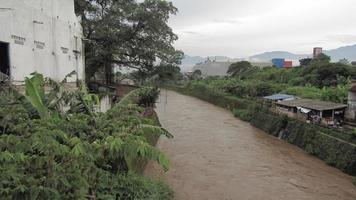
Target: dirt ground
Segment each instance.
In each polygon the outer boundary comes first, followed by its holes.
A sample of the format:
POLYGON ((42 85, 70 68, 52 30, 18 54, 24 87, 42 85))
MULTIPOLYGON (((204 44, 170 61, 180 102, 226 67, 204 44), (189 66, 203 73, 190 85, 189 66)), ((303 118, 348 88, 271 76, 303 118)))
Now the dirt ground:
POLYGON ((162 125, 176 137, 170 140, 162 137, 157 146, 170 157, 171 167, 165 174, 157 164, 151 162, 145 171, 145 175, 166 180, 174 188, 176 199, 181 200, 318 200, 356 200, 356 187, 352 185, 352 178, 338 170, 327 165, 322 161, 305 153, 303 150, 271 136, 234 117, 230 112, 192 97, 184 96, 175 92, 162 90, 160 102, 157 106, 157 111, 162 125))

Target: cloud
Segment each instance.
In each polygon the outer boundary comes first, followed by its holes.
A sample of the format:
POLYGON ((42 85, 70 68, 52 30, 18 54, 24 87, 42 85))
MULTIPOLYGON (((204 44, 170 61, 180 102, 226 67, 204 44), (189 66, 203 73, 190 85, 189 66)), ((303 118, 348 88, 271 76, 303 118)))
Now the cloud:
POLYGON ((327 49, 336 48, 345 44, 349 44, 356 43, 356 16, 354 12, 356 8, 355 0, 297 0, 272 0, 266 1, 254 0, 172 0, 174 4, 179 10, 179 14, 171 18, 169 22, 173 29, 179 36, 179 40, 174 44, 177 48, 182 50, 191 55, 207 56, 208 55, 225 55, 231 57, 243 57, 266 51, 283 50, 302 53, 309 53, 314 45, 321 46, 327 49))
POLYGON ((234 19, 214 19, 213 22, 217 23, 232 24, 242 24, 242 21, 234 19))
POLYGON ((195 35, 199 35, 201 34, 195 31, 181 31, 181 33, 186 34, 195 35))
POLYGON ((338 41, 344 43, 348 44, 351 43, 356 43, 356 34, 336 34, 332 35, 328 35, 327 38, 330 40, 338 41))

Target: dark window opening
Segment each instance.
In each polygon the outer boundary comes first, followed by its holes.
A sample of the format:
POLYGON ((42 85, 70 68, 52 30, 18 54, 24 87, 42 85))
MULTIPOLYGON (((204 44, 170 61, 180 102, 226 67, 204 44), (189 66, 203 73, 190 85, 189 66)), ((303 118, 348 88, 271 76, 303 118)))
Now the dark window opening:
POLYGON ((7 43, 0 42, 0 72, 7 75, 8 76, 10 76, 10 68, 9 51, 9 44, 7 43))

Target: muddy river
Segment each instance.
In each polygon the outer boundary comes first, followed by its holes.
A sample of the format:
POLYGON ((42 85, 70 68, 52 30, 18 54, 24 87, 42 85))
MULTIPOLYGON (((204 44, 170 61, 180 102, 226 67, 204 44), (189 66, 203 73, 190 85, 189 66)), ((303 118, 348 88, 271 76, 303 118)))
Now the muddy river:
POLYGON ((155 163, 150 163, 144 173, 148 176, 165 179, 175 191, 176 199, 181 200, 318 200, 356 200, 356 187, 352 185, 352 178, 338 170, 326 165, 323 161, 307 154, 302 150, 296 147, 269 135, 234 117, 230 112, 192 97, 184 96, 174 92, 162 90, 160 102, 157 106, 157 111, 163 126, 176 136, 172 140, 161 138, 158 144, 159 148, 169 156, 171 163, 170 169, 166 174, 155 163))

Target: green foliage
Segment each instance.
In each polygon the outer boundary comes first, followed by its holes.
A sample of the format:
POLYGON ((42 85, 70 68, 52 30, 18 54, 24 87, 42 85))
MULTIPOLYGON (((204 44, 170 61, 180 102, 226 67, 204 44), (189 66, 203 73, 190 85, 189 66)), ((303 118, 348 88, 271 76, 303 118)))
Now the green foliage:
POLYGON ((119 105, 125 106, 128 105, 133 104, 137 104, 144 107, 153 107, 157 100, 160 92, 158 88, 148 87, 144 87, 137 89, 130 92, 130 93, 120 100, 119 105))
POLYGON ((356 157, 354 156, 356 152, 356 146, 342 140, 334 139, 342 134, 344 135, 346 141, 347 133, 340 133, 330 129, 322 128, 318 126, 307 124, 294 120, 289 120, 287 126, 285 130, 284 135, 287 141, 300 147, 306 150, 307 152, 316 156, 323 160, 328 164, 335 167, 340 169, 349 174, 354 175, 356 174, 356 157))
POLYGON ((94 106, 100 104, 100 100, 98 96, 98 95, 89 93, 87 88, 84 82, 82 80, 79 85, 79 90, 76 91, 71 94, 71 99, 69 103, 70 108, 68 112, 71 113, 83 113, 94 116, 96 111, 95 112, 94 106))
POLYGON ((257 112, 253 112, 251 119, 251 124, 256 127, 261 129, 268 133, 269 133, 275 136, 278 136, 280 132, 284 129, 287 123, 287 118, 284 116, 275 115, 271 114, 268 114, 268 112, 263 112, 255 111, 257 112))
POLYGON ((241 62, 237 62, 230 65, 228 69, 227 73, 232 76, 236 76, 240 75, 239 76, 248 70, 248 69, 252 68, 252 66, 250 62, 246 61, 239 61, 241 62))
POLYGON ((41 118, 47 118, 51 116, 60 116, 64 117, 71 113, 84 113, 92 115, 95 113, 94 106, 99 104, 99 98, 97 95, 88 93, 86 86, 83 81, 80 83, 79 90, 74 90, 72 91, 66 90, 64 85, 67 78, 75 73, 74 71, 66 76, 62 82, 57 82, 49 78, 44 79, 42 74, 33 73, 31 78, 25 78, 25 89, 26 91, 25 96, 29 103, 34 108, 41 118), (45 92, 45 87, 48 87, 49 91, 45 92), (70 109, 65 109, 68 107, 70 109))
POLYGON ((166 200, 173 199, 173 192, 167 185, 160 181, 154 182, 147 178, 143 178, 138 176, 134 174, 128 174, 119 177, 116 181, 114 179, 112 189, 114 195, 112 194, 103 195, 100 199, 115 199, 136 200, 166 200))
POLYGON ((218 91, 239 97, 248 98, 253 98, 265 96, 277 93, 284 93, 299 96, 297 97, 330 101, 338 103, 346 103, 351 78, 356 76, 356 70, 350 66, 338 63, 320 62, 315 62, 305 66, 288 69, 279 69, 272 67, 260 68, 242 67, 240 72, 236 62, 230 67, 238 70, 238 76, 232 77, 211 77, 201 80, 190 80, 188 83, 188 87, 199 85, 199 87, 205 87, 212 91, 218 91))
POLYGON ((159 96, 160 91, 159 90, 158 88, 146 87, 139 89, 138 97, 139 95, 138 105, 145 107, 153 107, 155 104, 159 96))
POLYGON ((198 77, 202 76, 202 71, 199 69, 198 69, 194 71, 193 74, 193 75, 198 77))
POLYGON ((76 13, 81 17, 84 35, 87 39, 85 42, 86 70, 86 76, 89 80, 94 76, 96 72, 103 71, 109 85, 111 80, 113 71, 112 69, 113 65, 137 69, 141 78, 147 78, 146 75, 152 73, 159 63, 166 64, 179 64, 184 53, 176 50, 173 46, 173 42, 179 39, 168 25, 169 16, 177 13, 177 9, 173 6, 172 2, 158 0, 132 1, 96 0, 75 0, 76 13))
MULTIPOLYGON (((69 113, 66 117, 50 116, 38 119, 30 115, 21 100, 15 95, 8 95, 0 97, 0 193, 1 199, 115 199, 119 198, 130 199, 172 199, 172 191, 163 183, 150 180, 131 173, 140 171, 138 160, 153 160, 159 163, 167 171, 169 164, 168 158, 151 144, 151 137, 165 135, 169 138, 173 137, 168 131, 158 126, 153 120, 143 117, 143 109, 134 102, 124 106, 117 104, 106 113, 100 113, 93 115, 84 111, 76 113, 69 113)), ((88 98, 82 98, 85 102, 93 100, 88 98)), ((81 92, 86 93, 83 88, 81 92)))
POLYGON ((321 99, 321 90, 318 88, 309 86, 303 87, 299 86, 295 86, 293 87, 289 87, 282 91, 282 93, 284 93, 294 95, 302 98, 315 99, 321 99))
POLYGON ((331 59, 331 57, 325 54, 322 53, 320 54, 315 58, 311 61, 311 64, 326 64, 330 63, 331 59))
POLYGON ((309 63, 311 63, 313 59, 311 58, 305 58, 300 60, 299 61, 301 66, 307 66, 311 64, 309 63))
POLYGON ((43 75, 36 73, 32 73, 32 78, 25 78, 25 85, 26 89, 25 94, 26 99, 35 107, 39 114, 41 118, 48 118, 50 114, 49 113, 48 108, 46 107, 44 102, 45 98, 44 84, 45 84, 44 80, 43 75))
POLYGON ((234 109, 233 112, 234 116, 237 117, 242 120, 245 121, 249 122, 252 118, 252 116, 251 112, 247 109, 234 109))
POLYGON ((170 64, 169 65, 165 64, 161 64, 155 69, 151 75, 155 82, 155 84, 161 85, 167 82, 171 82, 180 79, 181 77, 182 76, 180 67, 170 64))

